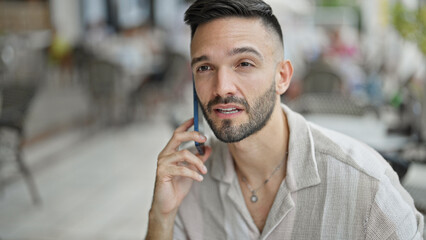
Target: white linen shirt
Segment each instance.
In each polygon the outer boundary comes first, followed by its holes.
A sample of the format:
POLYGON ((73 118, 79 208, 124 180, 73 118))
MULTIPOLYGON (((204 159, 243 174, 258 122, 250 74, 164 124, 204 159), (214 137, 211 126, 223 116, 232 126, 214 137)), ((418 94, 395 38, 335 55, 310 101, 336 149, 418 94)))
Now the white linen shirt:
POLYGON ((174 227, 174 239, 329 239, 422 239, 424 220, 422 215, 415 209, 412 198, 402 187, 396 174, 385 160, 375 151, 369 147, 344 135, 320 127, 308 122, 299 114, 282 105, 283 110, 286 114, 290 131, 289 136, 287 171, 267 218, 263 231, 259 231, 252 218, 245 203, 230 154, 227 145, 216 140, 210 142, 213 152, 206 164, 209 170, 202 182, 195 182, 179 208, 174 227))

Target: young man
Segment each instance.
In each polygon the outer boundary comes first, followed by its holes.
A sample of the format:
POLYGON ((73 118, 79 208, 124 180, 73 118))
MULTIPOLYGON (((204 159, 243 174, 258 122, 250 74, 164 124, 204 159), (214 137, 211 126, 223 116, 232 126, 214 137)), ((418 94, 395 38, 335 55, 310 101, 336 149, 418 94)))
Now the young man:
POLYGON ((187 131, 193 125, 193 119, 189 120, 177 128, 169 142, 159 155, 153 202, 149 215, 148 239, 408 239, 422 239, 423 217, 414 207, 412 199, 401 186, 397 176, 386 161, 372 149, 343 135, 319 127, 309 123, 301 116, 280 103, 280 96, 288 89, 293 71, 291 63, 284 59, 283 40, 280 26, 269 5, 260 0, 198 0, 186 11, 185 20, 192 28, 191 55, 191 64, 199 100, 206 118, 217 139, 212 139, 203 156, 179 149, 180 144, 189 141, 206 142, 206 138, 197 132, 187 131))

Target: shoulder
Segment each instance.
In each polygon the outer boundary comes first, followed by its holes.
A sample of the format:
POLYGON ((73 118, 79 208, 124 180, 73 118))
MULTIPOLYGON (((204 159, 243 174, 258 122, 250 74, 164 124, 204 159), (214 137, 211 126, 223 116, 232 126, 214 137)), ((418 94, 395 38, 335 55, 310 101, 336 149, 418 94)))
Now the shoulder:
POLYGON ((367 239, 374 239, 379 236, 379 239, 386 239, 393 236, 397 239, 412 239, 417 233, 420 237, 423 227, 423 216, 415 209, 413 201, 411 197, 401 185, 398 177, 386 160, 376 151, 365 144, 343 134, 310 123, 309 126, 312 132, 312 136, 314 140, 316 158, 322 179, 329 184, 331 178, 335 177, 334 181, 341 181, 349 187, 358 190, 357 203, 361 202, 365 204, 366 216, 364 223, 364 229, 366 233, 367 239), (364 199, 360 196, 369 196, 364 199))
POLYGON ((385 176, 379 184, 374 200, 371 205, 368 217, 365 221, 365 230, 367 239, 422 239, 424 224, 423 216, 416 210, 412 199, 395 178, 392 177, 390 172, 386 172, 385 176))
POLYGON ((317 156, 317 161, 321 162, 325 161, 332 165, 333 163, 338 164, 343 164, 354 169, 356 171, 369 177, 373 180, 380 181, 384 176, 386 171, 392 170, 392 169, 388 162, 376 151, 367 145, 350 137, 335 131, 321 127, 312 123, 308 123, 311 130, 315 146, 315 153, 317 156))

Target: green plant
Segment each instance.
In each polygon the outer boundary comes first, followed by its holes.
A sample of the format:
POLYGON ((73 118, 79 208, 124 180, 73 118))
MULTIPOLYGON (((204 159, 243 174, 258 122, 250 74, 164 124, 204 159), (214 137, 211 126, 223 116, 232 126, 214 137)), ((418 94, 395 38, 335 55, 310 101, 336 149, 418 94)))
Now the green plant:
POLYGON ((353 5, 350 0, 321 0, 320 2, 320 6, 326 7, 330 7, 345 6, 349 6, 353 5))
POLYGON ((397 2, 393 7, 392 12, 392 22, 395 28, 403 38, 416 43, 421 51, 426 55, 426 6, 423 6, 416 10, 408 10, 401 2, 397 2))

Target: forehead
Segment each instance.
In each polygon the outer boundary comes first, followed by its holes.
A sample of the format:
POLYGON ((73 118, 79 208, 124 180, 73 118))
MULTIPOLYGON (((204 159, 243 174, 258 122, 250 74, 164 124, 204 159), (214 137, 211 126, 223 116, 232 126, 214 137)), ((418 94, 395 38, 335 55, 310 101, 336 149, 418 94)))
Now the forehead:
POLYGON ((206 23, 199 25, 191 41, 191 56, 195 57, 199 55, 213 54, 222 51, 228 51, 236 47, 246 46, 255 47, 264 54, 273 54, 273 49, 276 43, 276 38, 266 26, 265 26, 260 18, 225 17, 227 18, 216 19, 206 23))

